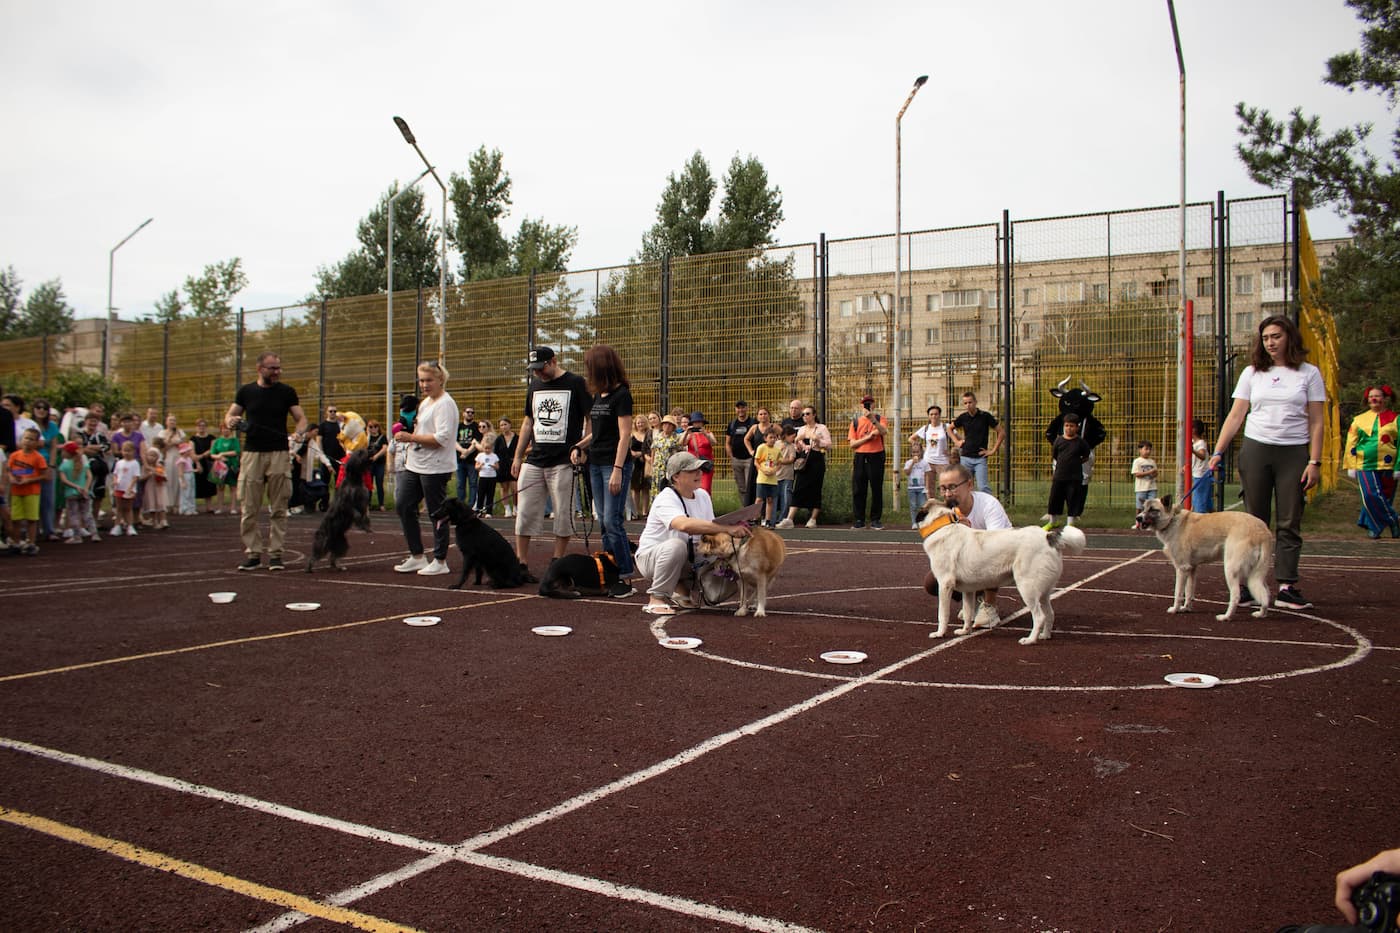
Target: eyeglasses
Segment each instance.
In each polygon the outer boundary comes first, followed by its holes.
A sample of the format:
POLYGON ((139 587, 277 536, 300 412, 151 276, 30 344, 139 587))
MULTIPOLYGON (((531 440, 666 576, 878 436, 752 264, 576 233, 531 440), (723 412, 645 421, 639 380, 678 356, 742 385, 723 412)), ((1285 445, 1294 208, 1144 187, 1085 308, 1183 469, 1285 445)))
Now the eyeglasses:
POLYGON ((474 410, 470 409, 466 409, 468 410, 465 410, 464 414, 469 415, 473 415, 475 414, 474 410))
POLYGON ((814 416, 815 412, 808 410, 810 411, 803 411, 802 414, 804 416, 814 416))
POLYGON ((942 485, 938 486, 938 490, 945 495, 954 491, 969 481, 967 480, 963 480, 958 483, 950 485, 942 485))

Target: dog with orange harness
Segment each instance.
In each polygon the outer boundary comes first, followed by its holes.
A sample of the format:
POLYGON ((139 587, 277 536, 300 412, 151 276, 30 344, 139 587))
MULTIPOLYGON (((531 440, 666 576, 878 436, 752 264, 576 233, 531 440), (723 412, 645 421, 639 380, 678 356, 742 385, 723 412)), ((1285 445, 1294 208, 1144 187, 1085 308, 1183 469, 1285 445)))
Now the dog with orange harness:
POLYGON ((539 595, 552 598, 575 599, 589 596, 600 597, 625 598, 636 594, 635 589, 620 579, 619 569, 613 556, 608 551, 599 551, 592 554, 568 554, 551 561, 540 583, 539 595))

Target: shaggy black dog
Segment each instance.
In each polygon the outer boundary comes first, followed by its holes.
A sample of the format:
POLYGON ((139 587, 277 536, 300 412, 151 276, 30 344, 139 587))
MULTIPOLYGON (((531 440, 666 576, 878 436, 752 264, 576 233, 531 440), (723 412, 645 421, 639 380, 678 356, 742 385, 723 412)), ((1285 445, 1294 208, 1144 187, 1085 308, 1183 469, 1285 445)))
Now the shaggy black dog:
POLYGON ((490 577, 492 588, 514 588, 529 582, 536 582, 530 575, 527 568, 520 563, 509 543, 496 531, 484 522, 463 502, 450 496, 429 517, 435 522, 449 521, 455 528, 457 544, 463 558, 463 565, 459 579, 450 588, 459 589, 464 585, 471 570, 476 569, 475 584, 481 585, 483 572, 490 577))
POLYGON ((622 598, 635 594, 635 589, 619 579, 619 570, 613 556, 604 550, 591 555, 569 554, 551 561, 539 588, 540 596, 574 599, 586 596, 606 596, 622 598))
POLYGON ((350 455, 345 465, 345 478, 335 494, 315 534, 311 554, 306 566, 306 572, 311 573, 317 561, 328 556, 330 568, 344 570, 337 562, 349 551, 348 534, 352 527, 370 530, 368 511, 370 499, 364 480, 369 467, 368 451, 360 450, 350 455))

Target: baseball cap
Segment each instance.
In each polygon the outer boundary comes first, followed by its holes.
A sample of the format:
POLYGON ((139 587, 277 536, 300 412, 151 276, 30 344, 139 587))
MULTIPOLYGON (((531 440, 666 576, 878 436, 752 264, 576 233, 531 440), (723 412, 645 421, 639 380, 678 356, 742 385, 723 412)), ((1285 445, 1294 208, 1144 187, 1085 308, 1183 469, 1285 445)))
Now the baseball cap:
POLYGON ((78 452, 79 448, 79 444, 70 440, 62 445, 62 450, 66 453, 72 454, 78 452))
POLYGON ((874 397, 870 395, 866 395, 862 397, 861 402, 862 405, 872 405, 875 401, 874 397))
POLYGON ((555 352, 552 348, 545 346, 539 346, 530 351, 528 358, 527 368, 533 371, 538 371, 555 358, 555 352))
POLYGON ((742 399, 734 402, 734 407, 748 407, 748 402, 742 399))
POLYGON ((669 457, 666 463, 666 471, 667 477, 673 479, 678 473, 699 469, 705 472, 711 472, 713 468, 712 462, 698 457, 688 452, 677 452, 669 457))

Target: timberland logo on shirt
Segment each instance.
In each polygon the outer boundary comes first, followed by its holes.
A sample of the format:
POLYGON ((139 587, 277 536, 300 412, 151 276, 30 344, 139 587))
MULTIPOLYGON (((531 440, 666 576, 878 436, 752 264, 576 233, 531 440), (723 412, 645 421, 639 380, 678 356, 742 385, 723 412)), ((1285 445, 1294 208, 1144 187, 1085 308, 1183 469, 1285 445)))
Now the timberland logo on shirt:
POLYGON ((538 406, 536 419, 544 426, 553 426, 559 424, 563 414, 563 405, 555 399, 543 399, 538 406))

